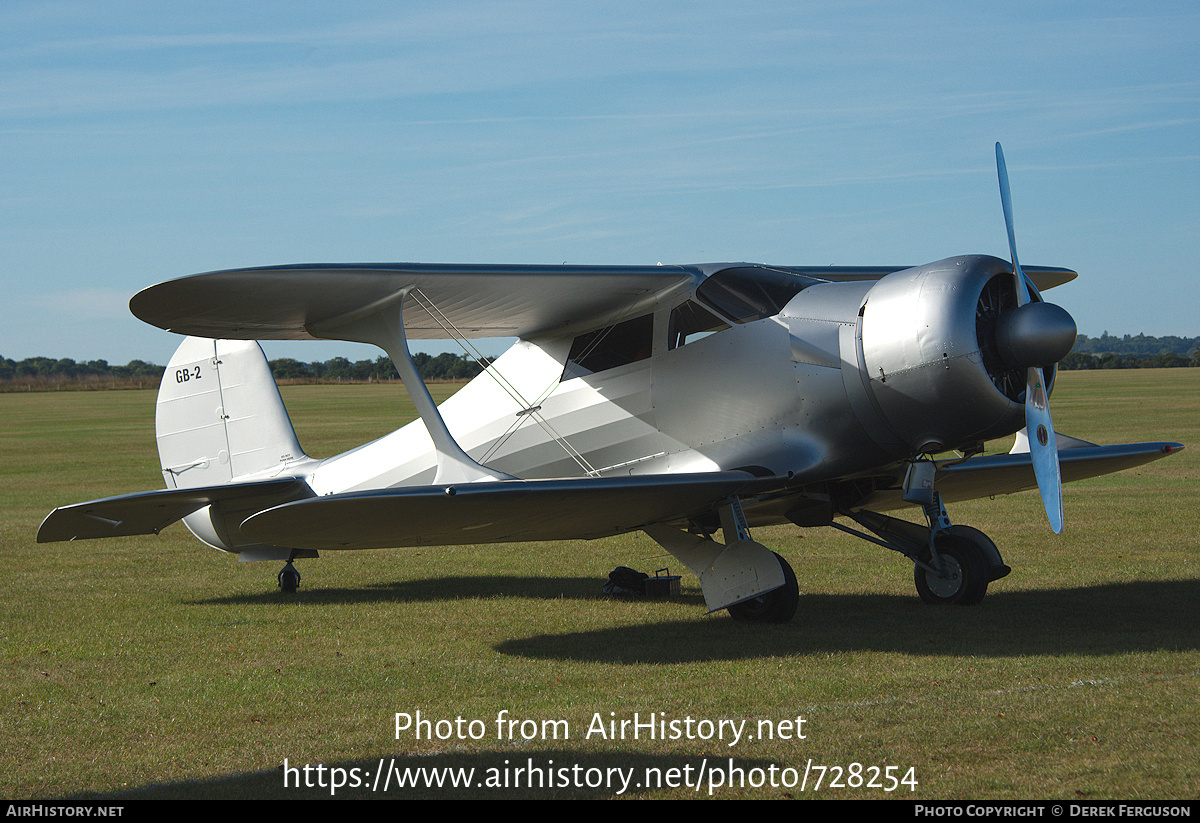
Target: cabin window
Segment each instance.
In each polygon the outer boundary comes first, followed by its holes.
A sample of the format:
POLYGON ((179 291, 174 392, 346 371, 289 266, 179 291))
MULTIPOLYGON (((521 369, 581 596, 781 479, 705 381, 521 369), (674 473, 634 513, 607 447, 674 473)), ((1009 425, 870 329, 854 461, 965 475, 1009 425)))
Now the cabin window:
POLYGON ((747 323, 778 314, 794 296, 806 287, 823 281, 817 280, 783 270, 749 266, 724 269, 707 278, 697 289, 697 296, 704 302, 738 323, 747 323))
POLYGON ((653 315, 645 315, 576 337, 572 345, 561 380, 566 380, 599 372, 649 358, 652 352, 653 315))
POLYGON ((690 300, 674 309, 670 315, 668 327, 668 350, 673 349, 701 339, 719 331, 730 328, 729 324, 695 302, 690 300))

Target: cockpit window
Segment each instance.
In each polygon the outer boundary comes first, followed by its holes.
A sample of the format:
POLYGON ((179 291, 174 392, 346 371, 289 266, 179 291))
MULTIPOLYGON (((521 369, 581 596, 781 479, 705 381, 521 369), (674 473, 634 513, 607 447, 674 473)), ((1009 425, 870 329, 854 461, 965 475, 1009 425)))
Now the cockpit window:
POLYGON ((672 310, 668 326, 668 349, 674 349, 730 327, 728 323, 722 320, 694 301, 689 300, 672 310))
POLYGON ((649 358, 652 352, 653 314, 648 314, 576 337, 573 342, 561 380, 566 380, 602 371, 649 358))
POLYGON ((724 269, 707 278, 698 288, 697 295, 700 299, 737 323, 746 323, 778 314, 793 297, 806 287, 819 281, 781 270, 762 267, 745 266, 724 269))

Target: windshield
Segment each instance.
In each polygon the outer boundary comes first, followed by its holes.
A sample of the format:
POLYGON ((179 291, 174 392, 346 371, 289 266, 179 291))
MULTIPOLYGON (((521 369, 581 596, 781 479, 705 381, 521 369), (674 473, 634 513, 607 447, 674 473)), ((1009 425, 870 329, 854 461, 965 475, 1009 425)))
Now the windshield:
POLYGON ((778 314, 793 297, 806 287, 823 281, 777 269, 754 266, 745 266, 724 269, 707 278, 697 289, 697 297, 737 323, 747 323, 778 314))

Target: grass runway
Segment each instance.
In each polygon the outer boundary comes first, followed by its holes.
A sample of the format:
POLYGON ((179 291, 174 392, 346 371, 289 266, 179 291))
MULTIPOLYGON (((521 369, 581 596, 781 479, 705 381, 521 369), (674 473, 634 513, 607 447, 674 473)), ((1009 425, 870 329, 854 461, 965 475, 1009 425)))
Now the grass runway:
MULTIPOLYGON (((1056 429, 1099 443, 1173 439, 1189 446, 1182 454, 1130 471, 1065 487, 1066 532, 1051 534, 1036 492, 954 505, 950 516, 990 534, 1013 569, 976 608, 931 608, 918 601, 906 559, 829 529, 759 528, 754 537, 787 557, 799 577, 801 607, 790 625, 761 627, 706 614, 697 583, 685 570, 682 597, 667 602, 608 599, 599 588, 617 564, 646 570, 679 565, 641 534, 588 542, 327 553, 298 565, 305 578, 297 596, 282 596, 274 586, 279 563, 244 564, 200 544, 179 524, 154 537, 36 545, 36 526, 54 506, 162 486, 154 444, 152 391, 0 394, 0 506, 1 795, 7 798, 629 797, 999 799, 1196 799, 1200 790, 1200 369, 1063 372, 1053 399, 1056 429), (369 789, 382 768, 392 778, 413 769, 474 769, 469 787, 369 789)), ((325 457, 377 437, 416 415, 399 385, 284 387, 302 446, 325 457)))

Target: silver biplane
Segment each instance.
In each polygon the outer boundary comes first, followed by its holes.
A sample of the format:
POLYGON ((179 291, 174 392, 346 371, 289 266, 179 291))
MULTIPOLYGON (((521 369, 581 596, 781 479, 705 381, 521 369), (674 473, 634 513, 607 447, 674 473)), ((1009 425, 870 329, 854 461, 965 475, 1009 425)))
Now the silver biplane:
POLYGON ((1012 259, 963 255, 916 267, 801 267, 731 264, 627 267, 438 265, 299 265, 220 271, 165 282, 136 294, 129 306, 139 319, 186 337, 168 364, 157 400, 156 435, 166 489, 75 504, 52 511, 39 529, 38 542, 156 533, 179 519, 204 543, 247 560, 286 560, 282 579, 294 578, 293 560, 332 550, 595 538, 642 530, 697 575, 708 609, 752 621, 787 622, 798 607, 797 581, 788 563, 750 536, 759 525, 833 526, 909 557, 919 596, 932 604, 974 604, 1009 570, 994 542, 974 528, 950 523, 946 502, 1039 488, 1053 531, 1063 528, 1061 483, 1140 465, 1183 448, 1175 442, 1101 446, 1055 434, 1047 402, 1058 362, 1071 350, 1077 330, 1068 312, 1042 299, 1041 292, 1077 277, 1072 270, 1018 264, 1004 156, 997 144, 998 173, 1012 259), (376 344, 390 355, 419 413, 419 420, 347 453, 319 461, 303 453, 257 340, 338 339, 376 344), (408 338, 489 338, 519 338, 510 350, 440 406, 435 405, 410 356, 408 338), (1018 432, 1012 452, 982 457, 983 443, 1018 432), (890 514, 914 505, 924 513, 923 525, 890 514))

